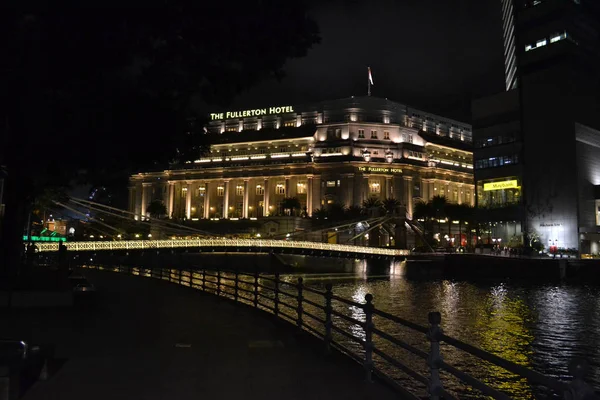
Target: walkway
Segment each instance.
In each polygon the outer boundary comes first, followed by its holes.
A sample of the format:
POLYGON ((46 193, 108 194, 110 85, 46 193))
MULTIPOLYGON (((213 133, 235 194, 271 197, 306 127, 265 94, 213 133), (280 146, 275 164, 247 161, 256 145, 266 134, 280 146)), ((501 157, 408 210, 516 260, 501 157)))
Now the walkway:
POLYGON ((293 330, 280 326, 261 314, 202 293, 155 280, 97 271, 85 270, 85 274, 99 289, 97 307, 91 310, 53 311, 34 314, 27 312, 0 315, 0 324, 28 335, 33 342, 56 342, 56 356, 69 359, 50 380, 36 384, 25 396, 24 400, 117 399, 261 399, 390 399, 398 397, 382 385, 364 383, 361 367, 339 356, 325 357, 320 349, 314 349, 293 335, 293 330))

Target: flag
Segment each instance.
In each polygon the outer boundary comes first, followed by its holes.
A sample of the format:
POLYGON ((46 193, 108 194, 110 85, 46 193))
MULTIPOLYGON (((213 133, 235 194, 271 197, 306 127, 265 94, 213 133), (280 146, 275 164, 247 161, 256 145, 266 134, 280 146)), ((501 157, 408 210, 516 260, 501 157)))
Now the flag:
POLYGON ((371 71, 370 67, 368 67, 368 78, 371 85, 374 85, 371 71))

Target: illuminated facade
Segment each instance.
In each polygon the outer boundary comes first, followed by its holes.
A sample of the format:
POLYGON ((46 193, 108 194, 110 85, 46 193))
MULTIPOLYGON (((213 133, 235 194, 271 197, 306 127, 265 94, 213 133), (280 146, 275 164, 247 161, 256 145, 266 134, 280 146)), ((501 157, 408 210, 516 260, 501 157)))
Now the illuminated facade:
POLYGON ((480 221, 487 223, 487 233, 480 236, 503 242, 537 239, 548 250, 555 248, 579 249, 583 253, 598 253, 600 248, 600 89, 597 64, 600 59, 597 42, 600 32, 600 3, 595 0, 501 0, 505 48, 505 78, 507 91, 473 102, 474 172, 480 221))
POLYGON ((209 153, 182 168, 133 175, 130 179, 130 209, 139 218, 146 218, 148 204, 155 199, 165 203, 169 217, 181 219, 258 218, 285 214, 280 206, 284 198, 296 197, 301 205, 299 212, 311 216, 316 209, 335 203, 347 206, 359 206, 370 197, 399 199, 411 216, 415 202, 428 199, 437 194, 446 196, 450 202, 474 204, 474 191, 472 170, 471 129, 469 125, 415 109, 384 99, 372 97, 353 97, 303 106, 276 106, 256 109, 227 111, 210 114, 206 129, 213 142, 209 153))

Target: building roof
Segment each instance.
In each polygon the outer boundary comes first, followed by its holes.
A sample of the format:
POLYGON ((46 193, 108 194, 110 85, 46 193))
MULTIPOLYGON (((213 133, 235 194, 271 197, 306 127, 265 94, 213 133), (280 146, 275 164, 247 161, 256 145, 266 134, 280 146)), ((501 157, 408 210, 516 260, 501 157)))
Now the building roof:
POLYGON ((293 139, 305 137, 311 137, 315 134, 317 127, 316 125, 303 125, 299 127, 280 127, 279 129, 267 128, 259 130, 246 130, 239 132, 225 132, 222 134, 210 134, 211 144, 221 144, 262 141, 288 139, 293 139))
POLYGON ((420 131, 418 135, 428 142, 449 147, 467 151, 473 151, 473 146, 471 142, 466 142, 430 133, 424 131, 420 131))

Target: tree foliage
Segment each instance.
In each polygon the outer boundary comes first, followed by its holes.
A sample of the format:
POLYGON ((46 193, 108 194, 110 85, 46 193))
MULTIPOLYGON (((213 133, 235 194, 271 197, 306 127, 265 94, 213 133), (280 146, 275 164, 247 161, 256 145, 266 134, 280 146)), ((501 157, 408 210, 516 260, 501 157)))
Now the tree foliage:
MULTIPOLYGON (((3 102, 0 112, 1 129, 0 162, 8 171, 5 188, 6 216, 2 237, 3 247, 17 248, 22 225, 34 199, 46 188, 63 186, 79 177, 105 185, 136 170, 164 168, 166 162, 192 160, 206 145, 202 117, 190 125, 190 120, 204 106, 227 105, 235 95, 267 78, 282 76, 285 63, 290 58, 303 56, 310 47, 319 41, 317 25, 307 16, 305 5, 300 1, 251 0, 233 5, 229 2, 212 2, 208 4, 180 0, 146 1, 142 10, 130 0, 114 4, 93 0, 64 7, 39 6, 36 2, 15 3, 13 7, 3 7, 0 17, 0 43, 3 50, 0 74, 3 102)), ((0 258, 6 264, 14 263, 15 259, 0 258)))
POLYGON ((162 201, 158 200, 154 200, 147 205, 146 212, 153 218, 161 218, 167 215, 167 211, 165 204, 162 201))

